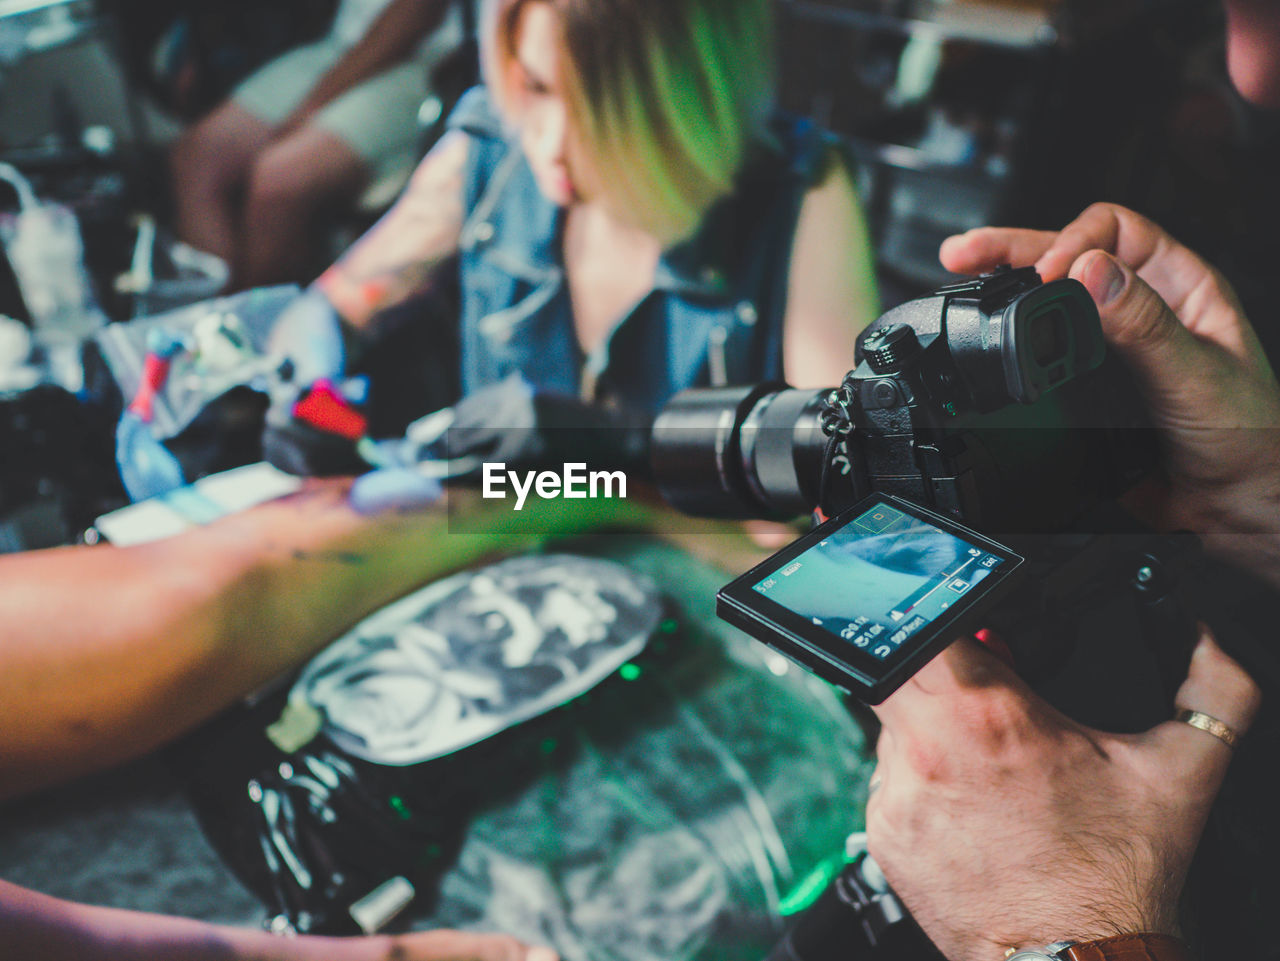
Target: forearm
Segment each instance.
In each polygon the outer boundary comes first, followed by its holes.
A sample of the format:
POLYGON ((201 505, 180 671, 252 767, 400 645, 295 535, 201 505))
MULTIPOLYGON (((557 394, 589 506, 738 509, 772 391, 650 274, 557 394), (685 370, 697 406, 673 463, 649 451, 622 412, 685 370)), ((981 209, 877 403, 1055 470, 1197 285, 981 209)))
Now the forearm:
POLYGON ((342 628, 344 613, 335 601, 348 605, 354 617, 380 597, 380 585, 342 566, 348 542, 360 536, 359 518, 340 506, 340 494, 323 486, 184 535, 134 548, 68 548, 0 558, 0 622, 6 625, 0 641, 0 724, 6 733, 0 759, 0 796, 9 795, 138 755, 185 731, 302 658, 342 628))
POLYGON ((0 943, 5 944, 5 961, 134 961, 140 957, 152 961, 381 961, 392 956, 386 939, 280 938, 261 931, 226 928, 192 920, 75 904, 44 896, 0 881, 0 943))
POLYGON ((1274 588, 1280 588, 1280 530, 1276 530, 1280 517, 1280 497, 1271 498, 1259 497, 1248 508, 1235 512, 1230 519, 1231 527, 1224 524, 1214 525, 1201 536, 1206 549, 1215 556, 1240 569, 1251 572, 1264 580, 1274 588))
POLYGON ((394 0, 377 18, 359 41, 350 48, 320 79, 308 93, 304 101, 284 125, 291 126, 362 82, 386 70, 407 58, 427 34, 441 23, 448 6, 447 0, 394 0))
POLYGON ((876 318, 879 308, 872 250, 865 219, 847 167, 834 155, 822 181, 807 192, 798 218, 790 262, 783 346, 784 373, 789 384, 800 388, 838 385, 846 372, 853 366, 856 336, 876 318))
POLYGON ((537 513, 488 508, 488 519, 468 522, 466 534, 450 534, 450 518, 442 509, 364 517, 347 506, 345 482, 314 482, 305 491, 178 537, 132 548, 68 548, 0 558, 0 623, 6 625, 0 643, 0 730, 5 731, 0 761, 0 797, 9 796, 143 754, 187 730, 299 662, 371 612, 421 584, 500 551, 518 549, 544 536, 587 529, 593 521, 564 501, 540 503, 537 513))
POLYGON ((347 323, 358 330, 365 329, 376 314, 401 302, 425 288, 436 268, 456 252, 463 221, 463 175, 469 143, 463 134, 446 134, 419 167, 399 201, 359 241, 317 280, 316 285, 347 323))

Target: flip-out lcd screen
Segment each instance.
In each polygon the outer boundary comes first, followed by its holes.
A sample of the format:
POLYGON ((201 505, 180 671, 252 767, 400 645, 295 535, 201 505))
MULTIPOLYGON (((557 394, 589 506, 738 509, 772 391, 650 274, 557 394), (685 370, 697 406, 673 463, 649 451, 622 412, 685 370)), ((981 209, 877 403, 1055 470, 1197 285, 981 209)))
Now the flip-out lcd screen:
POLYGON ((964 628, 961 620, 983 601, 990 601, 1022 560, 1006 548, 943 517, 895 498, 876 496, 831 520, 724 588, 719 597, 721 615, 829 678, 833 669, 841 685, 864 697, 871 687, 882 698, 964 628), (914 666, 897 678, 909 660, 914 666))

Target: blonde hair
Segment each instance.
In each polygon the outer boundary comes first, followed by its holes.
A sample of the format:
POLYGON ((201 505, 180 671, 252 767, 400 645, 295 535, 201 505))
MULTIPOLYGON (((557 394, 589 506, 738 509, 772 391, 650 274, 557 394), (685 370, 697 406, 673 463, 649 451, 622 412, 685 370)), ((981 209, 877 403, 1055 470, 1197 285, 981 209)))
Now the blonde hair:
POLYGON ((529 3, 547 3, 557 15, 561 52, 560 80, 570 119, 569 164, 588 196, 599 197, 612 214, 669 244, 691 234, 713 202, 730 191, 752 141, 761 135, 773 98, 773 29, 771 0, 488 0, 482 30, 482 60, 485 78, 501 113, 518 124, 516 47, 520 11, 529 3))

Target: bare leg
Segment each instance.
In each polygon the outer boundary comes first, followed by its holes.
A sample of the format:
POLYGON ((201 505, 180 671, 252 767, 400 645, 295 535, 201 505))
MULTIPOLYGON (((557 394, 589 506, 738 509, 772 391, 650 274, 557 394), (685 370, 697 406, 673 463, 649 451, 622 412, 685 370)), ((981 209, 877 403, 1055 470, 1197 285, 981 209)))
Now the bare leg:
POLYGON ((229 100, 183 133, 171 150, 170 159, 175 196, 178 234, 187 243, 233 262, 237 251, 239 226, 238 202, 254 160, 271 143, 272 127, 229 100))
POLYGON ((255 163, 249 178, 244 214, 244 243, 238 263, 240 270, 237 279, 240 286, 252 286, 288 280, 302 280, 317 252, 314 233, 319 214, 332 205, 349 203, 367 179, 368 171, 362 158, 334 133, 309 125, 270 146, 255 163))

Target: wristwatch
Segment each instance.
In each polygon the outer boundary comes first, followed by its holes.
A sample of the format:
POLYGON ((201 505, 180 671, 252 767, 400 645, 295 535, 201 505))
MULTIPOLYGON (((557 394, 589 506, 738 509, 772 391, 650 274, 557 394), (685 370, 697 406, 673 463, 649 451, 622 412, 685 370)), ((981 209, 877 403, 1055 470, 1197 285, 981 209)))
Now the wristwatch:
POLYGON ((1167 935, 1146 933, 1121 935, 1085 942, 1059 941, 1038 950, 1020 950, 1008 956, 1006 961, 1192 961, 1184 941, 1167 935))

